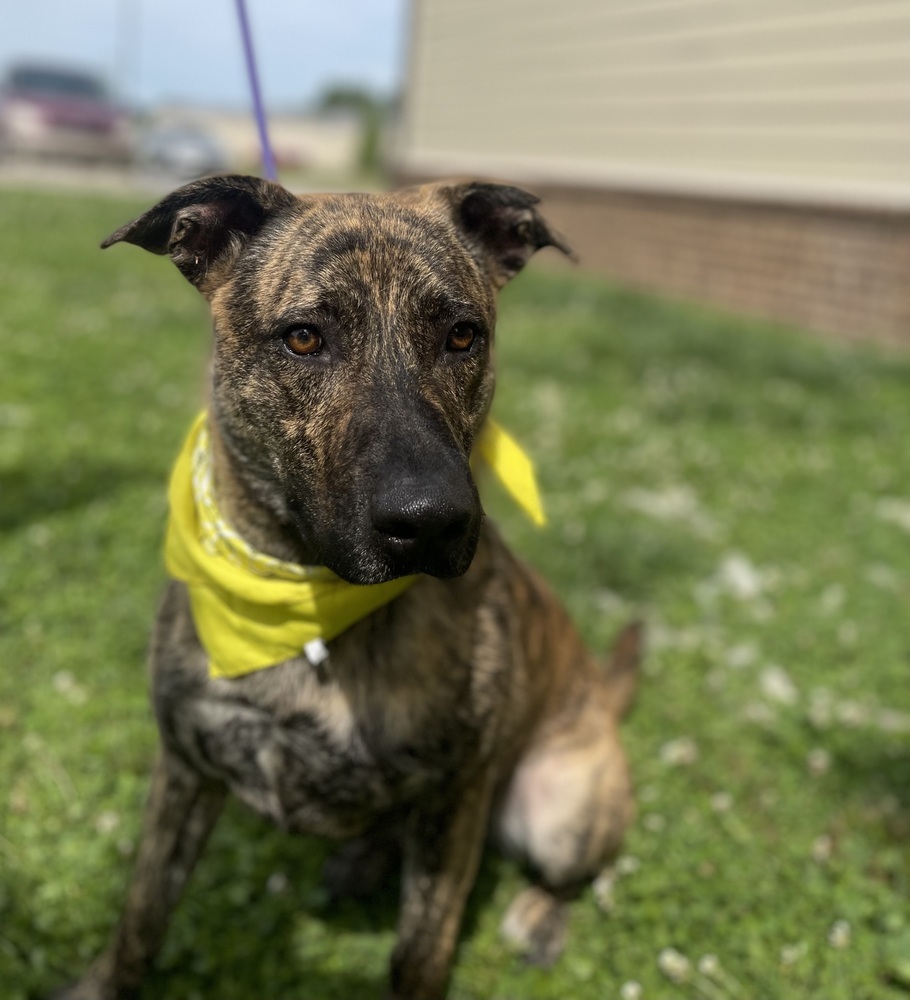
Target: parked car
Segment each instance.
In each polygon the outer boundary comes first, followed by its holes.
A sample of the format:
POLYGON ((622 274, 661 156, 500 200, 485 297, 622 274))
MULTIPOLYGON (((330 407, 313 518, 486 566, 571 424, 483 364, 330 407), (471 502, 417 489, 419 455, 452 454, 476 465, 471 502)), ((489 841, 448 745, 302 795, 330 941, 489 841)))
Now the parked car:
POLYGON ((228 166, 227 155, 212 135, 200 127, 192 124, 176 124, 150 127, 141 137, 138 144, 138 159, 143 166, 173 174, 180 179, 193 179, 209 174, 225 171, 228 166))
POLYGON ((70 157, 125 162, 132 159, 133 147, 130 121, 125 111, 112 100, 102 80, 93 74, 40 64, 23 64, 10 68, 0 86, 0 153, 70 157))

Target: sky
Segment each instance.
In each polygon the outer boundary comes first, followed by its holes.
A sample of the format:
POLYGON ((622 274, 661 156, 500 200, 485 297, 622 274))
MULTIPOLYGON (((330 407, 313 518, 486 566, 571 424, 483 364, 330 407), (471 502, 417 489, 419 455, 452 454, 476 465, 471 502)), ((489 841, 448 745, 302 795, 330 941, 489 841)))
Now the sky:
MULTIPOLYGON (((0 72, 14 60, 40 57, 98 70, 128 103, 141 106, 170 101, 231 107, 249 105, 249 93, 235 0, 7 0, 0 5, 0 72)), ((392 93, 403 74, 408 0, 245 0, 251 24, 264 99, 268 107, 284 109, 306 105, 328 84, 338 82, 363 84, 383 93, 392 93)))

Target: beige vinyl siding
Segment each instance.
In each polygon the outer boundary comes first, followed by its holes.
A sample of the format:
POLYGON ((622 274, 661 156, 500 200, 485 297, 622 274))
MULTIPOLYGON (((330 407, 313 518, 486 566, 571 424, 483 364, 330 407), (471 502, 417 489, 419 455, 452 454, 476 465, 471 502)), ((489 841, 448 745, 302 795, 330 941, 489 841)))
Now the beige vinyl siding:
POLYGON ((729 188, 738 192, 826 191, 910 201, 910 0, 875 2, 849 0, 415 0, 411 59, 401 157, 402 168, 409 171, 470 170, 541 180, 651 184, 668 189, 729 188))

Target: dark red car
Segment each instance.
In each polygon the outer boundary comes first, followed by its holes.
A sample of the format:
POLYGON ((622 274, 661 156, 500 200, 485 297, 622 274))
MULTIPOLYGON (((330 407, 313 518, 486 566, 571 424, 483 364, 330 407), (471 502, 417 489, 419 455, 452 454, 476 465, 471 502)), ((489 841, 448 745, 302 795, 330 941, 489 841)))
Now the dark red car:
POLYGON ((132 158, 133 143, 128 116, 110 97, 102 81, 92 74, 36 64, 22 64, 9 70, 0 89, 0 152, 19 154, 74 157, 125 162, 132 158))

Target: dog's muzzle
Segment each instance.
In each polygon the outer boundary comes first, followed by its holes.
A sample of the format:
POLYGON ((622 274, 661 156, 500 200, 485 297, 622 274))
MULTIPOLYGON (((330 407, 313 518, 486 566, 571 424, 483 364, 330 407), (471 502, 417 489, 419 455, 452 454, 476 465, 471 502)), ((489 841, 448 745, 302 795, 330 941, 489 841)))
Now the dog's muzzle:
POLYGON ((407 464, 394 460, 384 463, 373 475, 362 478, 351 492, 351 502, 339 504, 334 518, 304 527, 317 543, 321 561, 346 581, 357 584, 377 584, 404 576, 423 574, 444 578, 456 577, 467 571, 476 551, 484 512, 467 461, 458 455, 441 456, 432 452, 422 468, 410 460, 407 464))
POLYGON ((482 514, 476 491, 469 476, 453 476, 427 483, 409 475, 385 482, 372 498, 370 515, 375 541, 391 566, 399 566, 407 573, 421 572, 444 577, 456 576, 466 571, 474 554, 482 514))

